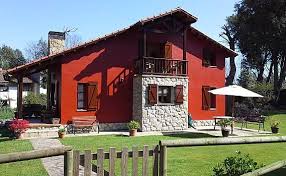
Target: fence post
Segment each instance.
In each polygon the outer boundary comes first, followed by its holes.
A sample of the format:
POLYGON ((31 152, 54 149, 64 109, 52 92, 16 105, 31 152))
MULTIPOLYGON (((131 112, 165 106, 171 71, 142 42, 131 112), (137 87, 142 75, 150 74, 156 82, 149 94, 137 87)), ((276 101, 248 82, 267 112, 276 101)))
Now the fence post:
POLYGON ((161 140, 160 143, 160 174, 158 175, 163 176, 167 176, 167 146, 165 146, 161 145, 161 140))
POLYGON ((72 176, 73 174, 73 154, 71 150, 70 151, 66 151, 64 154, 64 176, 72 176))

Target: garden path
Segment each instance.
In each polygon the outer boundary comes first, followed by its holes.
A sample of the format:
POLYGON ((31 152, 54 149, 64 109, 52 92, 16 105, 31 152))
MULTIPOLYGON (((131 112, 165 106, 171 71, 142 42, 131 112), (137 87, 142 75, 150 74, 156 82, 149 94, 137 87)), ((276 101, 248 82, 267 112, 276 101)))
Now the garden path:
MULTIPOLYGON (((64 157, 62 154, 61 156, 57 156, 45 158, 42 158, 41 160, 49 176, 62 176, 64 172, 64 157)), ((30 139, 31 142, 34 149, 37 150, 42 149, 46 149, 58 147, 62 147, 63 146, 59 140, 57 139, 39 138, 35 139, 30 139)), ((80 174, 78 175, 84 175, 82 166, 80 166, 80 174)), ((92 175, 96 175, 97 174, 93 172, 92 175)))

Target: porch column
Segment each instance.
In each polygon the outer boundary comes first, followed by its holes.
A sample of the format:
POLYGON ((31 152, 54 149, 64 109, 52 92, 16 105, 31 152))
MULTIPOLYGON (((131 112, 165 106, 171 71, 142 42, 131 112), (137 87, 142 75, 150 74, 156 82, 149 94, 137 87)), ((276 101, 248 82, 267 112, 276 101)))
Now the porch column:
POLYGON ((46 84, 47 88, 47 110, 51 110, 51 72, 50 68, 48 68, 47 75, 47 86, 46 84))
POLYGON ((23 75, 22 77, 21 75, 17 77, 18 86, 17 89, 17 113, 18 117, 16 118, 22 118, 23 106, 22 100, 23 84, 23 75))
POLYGON ((183 60, 186 60, 186 49, 187 45, 186 47, 187 43, 187 28, 185 28, 183 32, 183 60))
POLYGON ((147 33, 145 29, 143 31, 143 57, 146 57, 147 53, 147 33))
MULTIPOLYGON (((186 55, 187 50, 186 52, 187 45, 187 29, 189 28, 185 27, 183 33, 183 60, 187 60, 186 55)), ((183 65, 182 69, 183 67, 183 72, 181 73, 186 74, 189 72, 186 70, 188 68, 186 64, 188 63, 184 62, 183 65)))

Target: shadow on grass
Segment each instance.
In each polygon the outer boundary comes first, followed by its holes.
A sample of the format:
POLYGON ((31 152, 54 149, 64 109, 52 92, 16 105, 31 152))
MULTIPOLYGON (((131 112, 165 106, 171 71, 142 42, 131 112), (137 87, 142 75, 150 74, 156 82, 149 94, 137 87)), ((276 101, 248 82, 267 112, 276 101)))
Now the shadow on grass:
POLYGON ((280 168, 274 171, 263 175, 264 176, 285 176, 286 174, 286 167, 281 167, 283 168, 280 168))
POLYGON ((200 133, 185 132, 177 133, 173 133, 163 132, 163 135, 166 136, 172 137, 183 138, 203 138, 210 137, 214 137, 216 136, 208 135, 210 134, 200 133))
POLYGON ((11 136, 11 132, 6 128, 4 127, 0 127, 0 138, 5 137, 10 137, 11 136))

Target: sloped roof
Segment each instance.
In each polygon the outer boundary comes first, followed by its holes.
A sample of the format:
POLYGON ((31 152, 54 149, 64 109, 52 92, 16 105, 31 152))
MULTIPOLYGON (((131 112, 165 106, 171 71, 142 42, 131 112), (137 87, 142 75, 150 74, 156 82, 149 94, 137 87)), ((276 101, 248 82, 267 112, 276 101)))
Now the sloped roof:
MULTIPOLYGON (((6 84, 7 84, 11 82, 17 83, 16 82, 18 81, 15 79, 13 79, 9 81, 5 80, 4 76, 6 73, 6 71, 0 68, 0 84, 3 84, 1 85, 6 84)), ((34 82, 31 78, 27 77, 23 77, 23 83, 33 83, 34 82)))
MULTIPOLYGON (((12 74, 25 68, 29 67, 56 57, 59 56, 64 55, 72 51, 74 51, 88 46, 110 38, 114 37, 123 33, 134 27, 141 25, 169 15, 177 15, 183 18, 191 23, 197 22, 197 18, 181 8, 180 9, 179 7, 172 10, 162 13, 158 15, 143 19, 140 20, 132 25, 129 26, 120 30, 105 35, 101 37, 96 38, 96 39, 85 42, 71 48, 66 49, 61 52, 57 53, 37 59, 30 62, 26 64, 7 70, 7 74, 12 74)), ((209 37, 198 30, 190 26, 191 31, 197 33, 202 36, 207 40, 208 40, 226 51, 229 55, 234 56, 238 55, 237 54, 236 52, 224 46, 218 42, 210 38, 209 37)))

